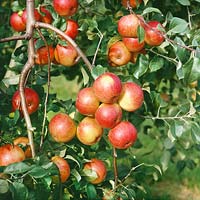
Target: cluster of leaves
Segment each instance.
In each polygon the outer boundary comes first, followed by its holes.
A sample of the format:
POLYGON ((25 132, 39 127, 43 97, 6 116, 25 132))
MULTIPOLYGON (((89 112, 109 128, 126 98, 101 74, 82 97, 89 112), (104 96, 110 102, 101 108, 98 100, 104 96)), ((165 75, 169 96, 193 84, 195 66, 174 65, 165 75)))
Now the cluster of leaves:
MULTIPOLYGON (((91 74, 81 59, 72 69, 52 64, 50 76, 55 77, 64 76, 66 80, 77 80, 78 87, 91 85, 94 78, 106 71, 111 71, 119 75, 122 81, 131 81, 138 82, 143 88, 145 96, 145 102, 141 109, 133 113, 125 113, 124 117, 133 123, 138 128, 138 140, 133 147, 125 151, 118 150, 118 174, 121 181, 115 189, 116 197, 120 196, 124 199, 138 199, 149 195, 148 190, 148 184, 154 180, 158 180, 162 172, 167 170, 170 161, 176 164, 180 172, 186 167, 192 169, 200 164, 197 155, 200 149, 200 119, 199 115, 200 105, 200 69, 200 57, 199 0, 168 0, 161 3, 156 0, 149 1, 145 0, 134 12, 143 16, 145 20, 159 20, 165 28, 166 41, 160 47, 146 47, 147 54, 139 56, 135 64, 131 63, 118 68, 113 68, 108 65, 107 52, 108 43, 115 37, 119 37, 117 30, 117 22, 121 16, 129 14, 128 10, 122 6, 120 0, 79 0, 79 9, 77 14, 72 17, 80 24, 79 33, 76 42, 94 66, 91 74)), ((0 180, 0 196, 4 199, 55 199, 59 197, 63 199, 102 199, 104 189, 112 190, 114 186, 113 159, 112 148, 104 137, 97 145, 89 147, 81 145, 76 138, 66 144, 56 144, 48 134, 48 121, 44 124, 45 132, 45 139, 41 150, 39 149, 44 115, 48 71, 47 67, 34 66, 27 81, 27 85, 37 91, 40 97, 40 106, 38 111, 30 116, 34 128, 34 140, 36 144, 37 156, 35 160, 29 160, 6 167, 0 169, 7 176, 0 180), (105 181, 96 187, 88 182, 82 173, 83 164, 89 159, 95 157, 105 161, 108 169, 108 174, 105 181), (65 184, 61 184, 58 179, 51 178, 58 174, 58 169, 48 160, 51 156, 57 154, 61 155, 68 160, 72 170, 70 178, 65 184)), ((18 111, 11 113, 11 99, 18 86, 19 75, 27 58, 27 41, 23 41, 15 47, 16 42, 0 43, 0 58, 3 62, 0 71, 0 97, 0 144, 11 143, 17 136, 26 136, 26 129, 25 124, 18 111), (11 69, 11 61, 14 62, 11 69)), ((83 117, 77 113, 74 104, 74 95, 66 99, 61 98, 50 90, 47 105, 47 116, 49 120, 54 113, 61 112, 73 114, 77 124, 83 117)), ((10 4, 3 0, 0 7, 0 12, 4 17, 5 24, 0 24, 0 39, 13 34, 9 24, 10 4)), ((43 1, 37 0, 34 5, 45 4, 51 12, 54 19, 53 25, 64 31, 66 24, 64 18, 57 15, 52 6, 52 1, 47 0, 43 1)), ((47 30, 41 31, 49 43, 55 45, 60 40, 54 33, 47 30)), ((13 1, 12 6, 12 11, 18 11, 25 8, 25 1, 13 1)))

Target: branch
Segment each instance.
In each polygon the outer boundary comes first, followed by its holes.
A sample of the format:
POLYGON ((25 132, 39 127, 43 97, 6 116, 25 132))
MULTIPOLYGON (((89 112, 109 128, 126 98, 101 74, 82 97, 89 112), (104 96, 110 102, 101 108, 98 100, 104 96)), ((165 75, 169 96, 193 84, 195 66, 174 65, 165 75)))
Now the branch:
POLYGON ((17 40, 26 40, 30 39, 30 35, 26 34, 22 35, 14 36, 11 37, 0 39, 0 43, 12 41, 17 40))
POLYGON ((117 162, 117 152, 115 147, 113 147, 113 160, 114 174, 114 178, 115 180, 114 185, 114 189, 112 190, 116 190, 118 183, 118 177, 117 162))

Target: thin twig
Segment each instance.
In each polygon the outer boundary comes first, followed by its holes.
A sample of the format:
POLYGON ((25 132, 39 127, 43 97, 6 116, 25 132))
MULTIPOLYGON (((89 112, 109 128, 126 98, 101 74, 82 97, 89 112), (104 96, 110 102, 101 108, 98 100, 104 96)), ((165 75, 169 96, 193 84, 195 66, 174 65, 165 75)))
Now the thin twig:
POLYGON ((112 190, 115 190, 118 184, 118 177, 117 162, 117 152, 115 147, 113 147, 113 161, 114 175, 114 181, 115 179, 114 184, 114 189, 112 190))
POLYGON ((0 39, 0 43, 12 41, 17 40, 26 40, 30 39, 30 35, 28 34, 23 34, 25 35, 14 36, 6 38, 0 39))

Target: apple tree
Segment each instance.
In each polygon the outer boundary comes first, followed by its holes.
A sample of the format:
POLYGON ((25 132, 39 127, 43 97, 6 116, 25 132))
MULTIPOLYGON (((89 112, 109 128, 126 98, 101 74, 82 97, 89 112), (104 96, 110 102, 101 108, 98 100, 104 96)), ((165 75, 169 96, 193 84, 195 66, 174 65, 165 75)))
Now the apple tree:
POLYGON ((200 148, 200 125, 199 121, 200 99, 200 54, 199 17, 200 0, 169 0, 162 2, 155 0, 31 0, 24 1, 18 0, 10 1, 2 0, 0 4, 0 56, 1 60, 0 77, 0 184, 0 198, 17 200, 58 199, 97 199, 101 200, 112 199, 148 199, 151 195, 151 189, 150 185, 157 181, 168 168, 170 163, 176 165, 178 173, 187 168, 192 170, 200 165, 198 155, 200 148))

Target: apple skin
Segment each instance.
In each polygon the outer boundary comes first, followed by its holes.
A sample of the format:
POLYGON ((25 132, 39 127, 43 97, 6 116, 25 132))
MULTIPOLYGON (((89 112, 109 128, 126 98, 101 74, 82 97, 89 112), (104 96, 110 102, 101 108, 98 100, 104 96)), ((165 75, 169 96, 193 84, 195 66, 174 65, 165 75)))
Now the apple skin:
POLYGON ((59 170, 61 183, 62 183, 66 182, 70 175, 70 167, 67 161, 63 158, 59 156, 53 156, 51 159, 53 163, 57 166, 59 170))
POLYGON ((122 89, 122 85, 121 81, 119 77, 113 73, 109 72, 106 72, 104 73, 97 77, 98 78, 94 81, 93 86, 92 85, 95 94, 99 100, 100 102, 107 103, 113 103, 117 102, 118 99, 122 89))
POLYGON ((52 16, 49 10, 46 9, 45 6, 41 6, 40 8, 40 12, 42 13, 41 17, 41 21, 45 23, 51 24, 53 20, 52 16))
POLYGON ((13 163, 20 162, 24 160, 25 160, 25 156, 24 152, 19 146, 10 144, 6 144, 0 147, 0 166, 7 166, 13 163))
MULTIPOLYGON (((41 16, 37 9, 34 9, 34 13, 35 21, 40 21, 41 17, 41 16)), ((25 25, 27 21, 27 13, 26 8, 23 12, 22 16, 22 20, 25 25)))
POLYGON ((82 89, 78 92, 75 104, 76 108, 81 114, 90 116, 94 116, 96 111, 99 106, 100 103, 98 99, 95 95, 92 87, 87 87, 82 89))
POLYGON ((90 117, 85 117, 79 124, 77 127, 77 131, 76 135, 77 137, 80 142, 86 145, 92 145, 98 143, 101 138, 103 133, 103 129, 102 128, 97 122, 94 118, 90 117))
MULTIPOLYGON (((31 114, 38 110, 39 104, 39 96, 36 91, 30 88, 25 88, 24 93, 25 93, 25 97, 27 106, 28 113, 31 114)), ((22 111, 21 105, 19 104, 21 104, 21 100, 19 90, 17 90, 14 94, 12 98, 12 108, 13 112, 18 109, 19 110, 21 114, 23 114, 22 111)))
POLYGON ((137 30, 139 25, 143 26, 143 20, 141 16, 133 14, 131 14, 123 16, 119 19, 118 24, 118 30, 119 34, 123 37, 137 37, 137 30))
POLYGON ((118 102, 122 109, 127 111, 132 112, 138 109, 142 106, 144 100, 144 96, 142 88, 137 84, 133 82, 127 82, 123 84, 123 88, 120 96, 118 102))
POLYGON ((66 27, 66 31, 65 29, 64 33, 73 39, 75 39, 77 37, 78 33, 78 28, 79 28, 78 24, 75 20, 69 19, 67 19, 66 22, 67 26, 66 27))
MULTIPOLYGON (((130 0, 129 2, 131 7, 134 8, 135 8, 140 4, 141 4, 143 0, 130 0)), ((125 7, 127 7, 127 4, 128 0, 122 0, 122 5, 125 7)))
POLYGON ((56 62, 64 66, 69 67, 70 67, 76 64, 76 59, 78 58, 78 54, 76 50, 73 46, 70 45, 64 46, 57 44, 54 52, 56 62))
POLYGON ((77 11, 78 7, 78 0, 53 0, 53 6, 55 11, 61 16, 70 16, 74 15, 77 11))
POLYGON ((49 125, 49 130, 50 134, 55 141, 58 142, 62 143, 71 141, 75 136, 76 132, 76 125, 72 118, 68 115, 64 113, 58 113, 50 120, 49 125))
POLYGON ((145 30, 145 41, 148 45, 153 46, 158 46, 162 44, 165 38, 164 39, 163 33, 157 28, 160 26, 162 27, 161 23, 160 23, 157 21, 151 21, 147 23, 144 28, 145 30))
POLYGON ((89 162, 85 163, 83 170, 83 171, 86 170, 90 170, 96 172, 97 176, 97 178, 93 180, 88 180, 93 184, 98 184, 104 181, 105 178, 107 174, 107 170, 105 165, 103 161, 99 159, 95 158, 94 158, 89 162))
POLYGON ((18 12, 20 13, 15 12, 11 14, 10 19, 10 24, 13 29, 14 30, 18 32, 22 32, 25 31, 26 27, 26 25, 23 21, 21 15, 24 13, 22 12, 18 12))
POLYGON ((122 121, 112 129, 111 128, 108 134, 108 138, 110 142, 112 145, 113 146, 118 149, 126 149, 133 145, 137 138, 137 130, 133 124, 127 121, 122 121))
POLYGON ((108 59, 109 65, 114 67, 121 66, 126 64, 130 61, 131 57, 131 53, 130 52, 122 41, 118 41, 116 42, 109 47, 108 54, 108 59))
POLYGON ((145 46, 145 42, 144 41, 140 42, 139 43, 139 39, 137 38, 123 38, 123 40, 122 40, 125 45, 130 52, 137 52, 141 51, 144 47, 145 46))
POLYGON ((98 123, 99 123, 101 127, 106 128, 112 128, 118 124, 121 120, 122 116, 122 110, 118 103, 110 104, 108 104, 102 103, 98 108, 95 114, 95 118, 98 123))
POLYGON ((35 64, 42 65, 47 65, 48 63, 48 49, 49 48, 50 63, 51 62, 54 60, 54 50, 53 46, 49 45, 48 47, 44 46, 41 47, 36 50, 36 53, 35 64))

